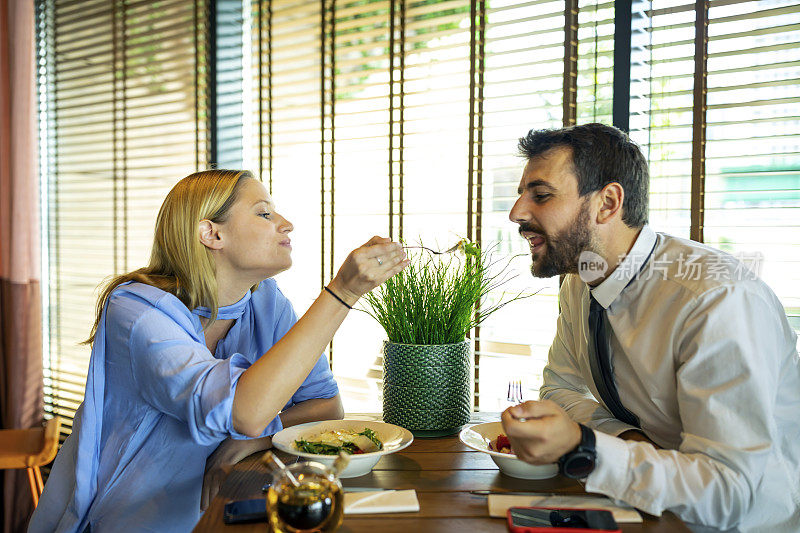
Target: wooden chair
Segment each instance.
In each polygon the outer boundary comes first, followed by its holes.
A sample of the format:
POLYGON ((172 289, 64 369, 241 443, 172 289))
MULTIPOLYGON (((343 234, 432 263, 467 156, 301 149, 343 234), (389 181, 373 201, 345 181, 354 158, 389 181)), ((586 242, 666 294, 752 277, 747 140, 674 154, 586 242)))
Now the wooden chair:
POLYGON ((0 469, 14 469, 23 468, 27 470, 34 506, 38 505, 38 500, 43 490, 43 484, 40 467, 49 463, 54 459, 58 449, 61 420, 58 416, 46 422, 46 426, 29 429, 16 429, 0 430, 0 469))

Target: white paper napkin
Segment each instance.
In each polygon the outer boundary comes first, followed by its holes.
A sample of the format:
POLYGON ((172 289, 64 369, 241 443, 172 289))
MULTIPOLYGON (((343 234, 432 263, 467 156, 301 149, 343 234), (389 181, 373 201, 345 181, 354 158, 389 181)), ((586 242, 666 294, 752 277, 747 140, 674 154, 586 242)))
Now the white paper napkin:
POLYGON ((350 514, 396 513, 405 512, 419 512, 419 504, 415 490, 410 490, 392 490, 349 492, 345 492, 344 497, 344 514, 350 514))
POLYGON ((506 511, 511 507, 551 507, 555 508, 602 509, 611 511, 617 523, 639 523, 643 522, 641 515, 632 507, 617 504, 612 500, 604 496, 589 496, 551 495, 547 494, 541 495, 513 495, 489 494, 488 499, 489 514, 493 517, 506 517, 506 511))

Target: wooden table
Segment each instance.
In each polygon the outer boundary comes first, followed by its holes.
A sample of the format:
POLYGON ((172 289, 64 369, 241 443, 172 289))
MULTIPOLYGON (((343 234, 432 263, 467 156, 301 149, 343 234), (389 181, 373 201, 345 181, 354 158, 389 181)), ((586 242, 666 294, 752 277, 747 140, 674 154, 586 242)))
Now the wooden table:
MULTIPOLYGON (((474 490, 518 491, 572 494, 585 494, 582 485, 575 481, 561 476, 545 480, 523 480, 501 475, 489 455, 469 449, 455 436, 427 439, 416 439, 407 449, 383 457, 369 475, 341 480, 344 487, 370 487, 392 489, 416 489, 420 507, 420 512, 365 515, 346 515, 340 531, 372 533, 483 532, 507 532, 505 519, 488 517, 487 497, 469 493, 474 490)), ((246 524, 226 526, 221 518, 226 501, 262 497, 261 487, 269 478, 266 467, 259 462, 260 452, 241 461, 228 476, 219 493, 195 528, 195 532, 229 531, 234 533, 265 532, 266 524, 246 524)), ((643 524, 621 524, 622 531, 629 532, 639 531, 669 533, 691 531, 674 515, 668 513, 659 518, 646 515, 643 524)), ((498 420, 498 413, 475 413, 472 423, 498 420)), ((370 415, 353 416, 347 418, 377 419, 370 415)), ((279 453, 282 459, 292 459, 279 453)))

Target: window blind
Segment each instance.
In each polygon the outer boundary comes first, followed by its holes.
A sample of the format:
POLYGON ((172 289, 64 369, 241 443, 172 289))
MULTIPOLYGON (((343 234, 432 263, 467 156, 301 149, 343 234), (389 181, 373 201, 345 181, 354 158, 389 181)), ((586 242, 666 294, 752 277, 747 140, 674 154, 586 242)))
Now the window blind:
POLYGON ((87 337, 93 323, 98 284, 106 277, 144 266, 148 261, 156 213, 167 191, 178 179, 207 164, 206 83, 199 72, 206 66, 205 3, 180 0, 154 2, 38 0, 37 5, 39 50, 43 172, 46 206, 43 228, 46 246, 47 307, 48 325, 45 359, 45 412, 65 417, 64 432, 70 433, 72 418, 83 397, 90 348, 78 344, 87 337))
POLYGON ((530 128, 561 128, 563 121, 564 28, 565 24, 564 2, 543 0, 532 2, 487 2, 483 113, 483 194, 482 239, 486 246, 498 243, 495 253, 498 259, 516 256, 508 273, 516 277, 500 291, 490 295, 490 304, 518 293, 529 294, 539 291, 536 297, 514 303, 499 310, 480 327, 478 357, 479 410, 505 409, 509 380, 521 379, 527 400, 537 397, 542 371, 556 329, 558 278, 538 279, 531 276, 529 245, 518 234, 516 225, 508 220, 509 212, 517 198, 517 190, 526 160, 517 155, 517 142, 530 128))
POLYGON ((614 75, 613 69, 614 51, 614 17, 615 13, 614 2, 602 2, 598 0, 582 0, 579 4, 578 49, 577 124, 596 122, 612 124, 613 85, 614 75))
MULTIPOLYGON (((476 107, 471 111, 471 68, 477 64, 471 60, 473 24, 471 20, 472 11, 469 0, 419 1, 404 0, 396 5, 394 76, 395 80, 393 130, 394 135, 392 164, 398 172, 393 179, 398 201, 395 219, 400 229, 397 233, 411 244, 421 241, 434 249, 447 249, 467 234, 470 210, 475 208, 469 205, 469 164, 471 127, 476 107)), ((374 345, 379 349, 386 334, 377 329, 374 345)))
POLYGON ((632 31, 630 137, 640 145, 648 161, 650 169, 650 223, 655 229, 685 238, 689 238, 692 164, 692 147, 695 19, 694 2, 667 0, 633 1, 633 22, 641 21, 637 31, 632 31))
MULTIPOLYGON (((488 242, 501 241, 502 252, 525 247, 506 218, 520 176, 522 161, 515 156, 516 140, 532 126, 551 127, 561 125, 564 25, 563 4, 554 1, 473 3, 463 0, 379 1, 298 4, 272 1, 253 2, 254 87, 258 86, 259 166, 272 185, 277 206, 295 221, 294 267, 278 279, 301 313, 319 293, 312 279, 325 283, 348 252, 376 232, 445 249, 464 236, 488 242)), ((332 346, 333 369, 344 391, 346 409, 375 409, 378 403, 382 331, 368 316, 355 313, 340 329, 332 346)), ((510 313, 481 329, 478 356, 521 354, 531 360, 530 341, 539 336, 510 313)), ((504 394, 508 377, 503 370, 519 363, 513 360, 503 365, 479 366, 477 384, 487 383, 487 402, 497 409, 496 393, 504 394)), ((555 317, 555 288, 540 305, 555 317)), ((542 366, 547 343, 538 339, 536 366, 542 366)), ((532 280, 523 261, 517 285, 524 286, 532 280)))
POLYGON ((251 82, 255 98, 252 107, 257 118, 252 126, 254 162, 276 203, 276 210, 293 222, 293 267, 276 278, 300 315, 319 294, 323 269, 321 258, 322 235, 321 228, 322 207, 321 198, 321 70, 321 2, 313 1, 285 2, 261 1, 251 3, 253 67, 251 82))
POLYGON ((645 22, 645 32, 634 31, 632 57, 631 136, 645 148, 651 171, 650 221, 654 227, 685 237, 692 236, 738 257, 776 291, 795 330, 800 330, 800 296, 797 271, 800 253, 797 237, 797 222, 800 211, 800 143, 796 141, 800 125, 798 110, 800 21, 800 8, 796 3, 776 0, 758 2, 721 0, 696 4, 684 2, 634 2, 633 9, 645 22))
POLYGON ((707 136, 705 150, 705 207, 703 225, 705 243, 738 256, 774 290, 783 303, 790 321, 796 330, 800 330, 800 244, 797 237, 800 226, 800 4, 791 1, 771 0, 758 2, 713 1, 709 3, 707 98, 707 136))
MULTIPOLYGON (((439 225, 443 231, 425 228, 428 234, 465 234, 464 207, 467 189, 454 189, 449 208, 439 204, 427 189, 432 177, 466 173, 466 140, 435 169, 425 168, 432 158, 433 139, 467 138, 469 90, 469 4, 459 0, 440 2, 348 2, 303 4, 273 1, 252 3, 257 73, 252 85, 259 86, 259 165, 269 179, 277 205, 295 224, 294 267, 278 279, 301 313, 311 303, 349 251, 377 233, 415 239, 425 224, 439 225), (452 122, 446 117, 461 117, 461 122, 452 122), (440 74, 431 75, 434 62, 440 74), (319 287, 308 280, 319 280, 319 287)), ((365 315, 354 314, 338 332, 330 354, 349 409, 374 409, 377 404, 381 329, 365 315)))
POLYGON ((214 0, 213 7, 209 14, 215 22, 209 25, 209 47, 213 46, 213 50, 209 53, 216 69, 208 74, 216 81, 208 86, 211 90, 208 98, 215 103, 209 106, 209 111, 213 118, 209 135, 210 163, 216 163, 217 168, 232 169, 244 169, 244 141, 252 136, 252 132, 244 130, 244 114, 251 111, 245 104, 245 94, 250 94, 251 87, 245 84, 245 71, 250 74, 250 62, 245 49, 245 37, 249 41, 250 35, 245 36, 244 19, 244 7, 241 0, 214 0))
MULTIPOLYGON (((326 256, 327 281, 351 249, 375 234, 401 236, 402 230, 404 161, 402 155, 405 141, 402 128, 405 95, 402 65, 404 4, 385 1, 336 2, 328 36, 331 82, 328 135, 331 141, 326 152, 332 152, 329 170, 331 189, 326 208, 330 247, 326 256)), ((376 410, 379 392, 378 381, 381 375, 380 345, 381 329, 374 320, 362 313, 351 313, 349 319, 338 332, 333 344, 334 369, 343 395, 358 410, 376 410)))
MULTIPOLYGON (((37 1, 40 79, 47 316, 45 351, 47 410, 70 418, 81 401, 89 352, 80 345, 91 325, 97 285, 106 276, 139 267, 147 261, 156 210, 169 186, 192 170, 243 157, 244 167, 257 169, 275 198, 278 210, 294 223, 294 268, 279 276, 279 283, 302 314, 348 252, 376 232, 445 248, 464 235, 486 244, 498 242, 498 256, 528 252, 507 218, 524 162, 514 155, 517 138, 531 128, 550 128, 573 122, 612 122, 614 3, 601 1, 479 0, 253 0, 244 14, 233 1, 174 0, 161 2, 41 0, 37 1), (252 31, 239 51, 240 27, 252 31), (218 27, 208 26, 215 11, 218 27)), ((761 274, 778 293, 795 328, 800 329, 797 271, 798 157, 798 7, 786 0, 740 1, 633 0, 632 7, 630 134, 643 148, 651 167, 651 223, 656 229, 686 237, 695 231, 712 245, 734 253, 762 253, 761 274)), ((555 326, 557 280, 532 279, 527 256, 511 265, 517 276, 506 292, 541 290, 536 297, 505 308, 476 330, 476 405, 493 411, 503 404, 508 380, 524 375, 528 398, 535 395, 555 326)), ((373 410, 379 405, 380 347, 384 334, 373 320, 357 312, 344 324, 330 350, 348 411, 373 410)))

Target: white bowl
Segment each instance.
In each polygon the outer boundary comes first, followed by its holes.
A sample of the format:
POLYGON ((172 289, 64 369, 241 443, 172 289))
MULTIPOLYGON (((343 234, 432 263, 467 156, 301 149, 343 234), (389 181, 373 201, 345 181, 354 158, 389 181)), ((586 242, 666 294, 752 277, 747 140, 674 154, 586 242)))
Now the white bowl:
POLYGON ((339 478, 350 478, 368 474, 377 463, 382 456, 404 449, 413 442, 413 436, 410 431, 398 426, 381 422, 344 419, 305 423, 284 429, 272 436, 272 444, 281 451, 324 464, 330 468, 336 456, 309 453, 299 450, 295 446, 295 440, 312 438, 324 432, 335 429, 342 430, 354 430, 361 433, 366 427, 374 431, 383 444, 383 449, 379 451, 361 454, 349 455, 350 462, 343 472, 339 474, 339 478))
POLYGON ((558 472, 558 464, 533 465, 518 459, 515 455, 489 450, 487 445, 502 433, 504 433, 501 422, 488 422, 465 428, 461 431, 459 437, 462 443, 475 450, 489 454, 502 473, 516 478, 529 479, 544 479, 554 477, 558 472))

